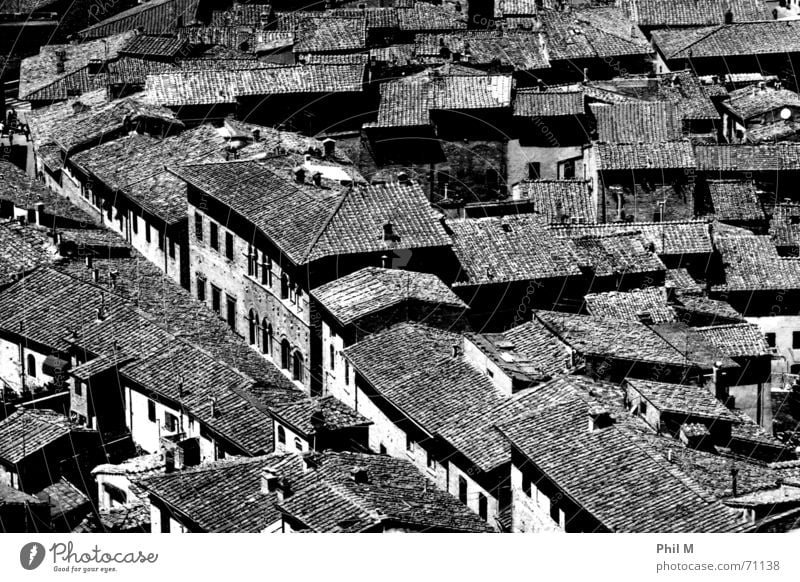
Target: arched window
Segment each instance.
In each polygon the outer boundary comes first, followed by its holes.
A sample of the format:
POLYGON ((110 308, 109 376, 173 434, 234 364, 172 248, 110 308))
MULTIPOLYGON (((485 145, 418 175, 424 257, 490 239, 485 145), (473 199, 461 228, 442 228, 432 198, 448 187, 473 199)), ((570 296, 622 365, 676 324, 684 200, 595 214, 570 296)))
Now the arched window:
POLYGON ((296 351, 293 356, 293 379, 297 381, 302 382, 304 377, 303 362, 303 358, 302 354, 298 351, 296 351))
POLYGON ((271 324, 268 323, 265 317, 262 322, 262 353, 271 355, 272 353, 273 330, 271 324))
POLYGON ((257 314, 252 310, 250 310, 249 315, 249 343, 252 345, 256 344, 258 340, 258 323, 259 319, 257 314))
POLYGON ((285 445, 286 439, 286 435, 284 427, 280 425, 278 425, 277 431, 279 444, 280 443, 285 445))
POLYGON ((281 343, 281 368, 288 370, 290 367, 290 346, 288 340, 283 339, 281 343))
POLYGON ((28 375, 35 378, 37 374, 36 371, 36 364, 35 359, 33 355, 29 354, 27 357, 27 371, 28 375))

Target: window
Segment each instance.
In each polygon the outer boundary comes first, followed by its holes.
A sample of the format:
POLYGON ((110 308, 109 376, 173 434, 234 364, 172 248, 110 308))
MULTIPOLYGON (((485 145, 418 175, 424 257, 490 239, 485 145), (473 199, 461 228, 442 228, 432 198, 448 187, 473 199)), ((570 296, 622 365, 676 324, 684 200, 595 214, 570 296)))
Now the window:
POLYGON ((164 423, 165 429, 169 432, 177 432, 178 428, 178 418, 169 412, 165 412, 165 416, 164 423))
POLYGON ((262 322, 262 353, 266 354, 271 355, 272 351, 273 332, 271 324, 270 325, 265 318, 262 322))
POLYGON ((148 419, 152 422, 156 422, 156 409, 155 402, 151 400, 148 400, 148 419))
POLYGON ((280 425, 279 424, 277 430, 278 437, 278 441, 281 445, 286 443, 286 435, 284 427, 280 425))
POLYGON ((481 519, 486 520, 488 516, 488 501, 485 495, 479 492, 478 497, 478 512, 481 519))
POLYGON ((412 438, 408 435, 406 435, 406 448, 407 452, 409 452, 413 453, 414 449, 414 442, 412 438))
POLYGON ((134 234, 138 234, 138 219, 137 215, 133 214, 131 216, 132 229, 134 234))
POLYGON ((236 331, 236 299, 226 294, 226 310, 227 322, 229 326, 232 330, 236 331))
POLYGON ((272 261, 267 257, 265 253, 262 253, 262 263, 261 282, 265 285, 272 286, 272 261))
POLYGON ((157 229, 155 230, 157 231, 158 247, 160 250, 164 250, 165 234, 161 230, 157 229))
POLYGON ((197 295, 198 300, 205 302, 206 298, 206 283, 205 279, 198 275, 196 279, 197 295))
POLYGON ((561 179, 569 180, 575 178, 575 173, 576 167, 575 160, 567 160, 560 163, 560 169, 561 179))
POLYGON ((304 359, 302 355, 299 351, 295 351, 293 358, 293 379, 299 382, 303 382, 304 378, 304 359))
POLYGON ((426 464, 428 469, 430 469, 435 470, 436 466, 436 461, 434 457, 430 451, 426 451, 426 464))
POLYGON ((252 245, 248 245, 248 255, 247 262, 248 276, 254 276, 257 265, 257 253, 254 258, 252 245))
POLYGON ((254 249, 253 253, 253 275, 257 280, 259 276, 259 263, 258 254, 259 254, 257 249, 254 249))
POLYGON ((218 228, 217 224, 212 221, 210 223, 210 231, 209 235, 210 243, 211 248, 218 251, 219 249, 218 228))
POLYGON ((300 438, 299 437, 295 437, 294 441, 294 445, 295 447, 298 451, 302 451, 303 449, 302 442, 300 438))
POLYGON ((196 240, 202 242, 203 240, 203 216, 199 213, 195 213, 195 234, 196 240))
POLYGON ((345 360, 345 384, 349 386, 350 381, 350 377, 349 362, 345 360))
POLYGON ((127 494, 121 489, 113 485, 108 483, 104 483, 103 488, 105 492, 108 496, 113 505, 114 503, 118 504, 123 505, 127 503, 127 494))
POLYGON ((150 243, 151 241, 151 229, 150 224, 146 222, 145 229, 145 236, 146 242, 150 243))
POLYGON ((283 339, 281 343, 281 368, 288 370, 290 365, 290 346, 288 340, 283 339))
POLYGON ((541 166, 540 162, 531 162, 527 164, 528 172, 528 180, 539 180, 541 173, 541 166))
POLYGON ((212 310, 218 314, 220 314, 221 310, 221 290, 217 287, 211 284, 212 296, 212 310))
POLYGON ((169 239, 168 243, 169 257, 173 259, 174 259, 176 254, 175 251, 175 244, 173 240, 169 239))
POLYGON ((794 332, 793 333, 793 349, 800 349, 800 331, 796 331, 794 332))
POLYGON ((250 310, 248 322, 249 326, 249 342, 251 346, 257 343, 258 333, 258 323, 259 319, 257 314, 252 310, 250 310))
POLYGON ((78 396, 82 396, 83 392, 82 383, 80 380, 76 380, 75 383, 75 394, 78 396))
POLYGON ((27 372, 29 376, 35 378, 37 374, 36 369, 36 364, 34 356, 29 354, 27 357, 27 372))
POLYGON ((467 480, 462 476, 458 476, 458 498, 462 503, 467 504, 467 492, 468 494, 467 485, 467 480))
POLYGON ((228 260, 233 260, 234 256, 234 241, 232 233, 226 231, 225 238, 225 255, 228 260))
POLYGON ((765 333, 765 338, 768 345, 768 346, 773 348, 776 347, 776 335, 777 334, 769 332, 771 333, 765 333))
POLYGON ((532 482, 529 476, 523 474, 522 481, 522 489, 525 494, 529 497, 531 497, 532 482))
POLYGON ((639 406, 639 413, 644 416, 647 412, 647 403, 643 400, 641 400, 639 406))
POLYGON ((333 370, 335 369, 335 351, 334 346, 330 343, 329 347, 330 369, 333 370))
POLYGON ((280 295, 281 299, 287 299, 289 296, 289 285, 288 276, 284 273, 281 277, 281 282, 280 295))

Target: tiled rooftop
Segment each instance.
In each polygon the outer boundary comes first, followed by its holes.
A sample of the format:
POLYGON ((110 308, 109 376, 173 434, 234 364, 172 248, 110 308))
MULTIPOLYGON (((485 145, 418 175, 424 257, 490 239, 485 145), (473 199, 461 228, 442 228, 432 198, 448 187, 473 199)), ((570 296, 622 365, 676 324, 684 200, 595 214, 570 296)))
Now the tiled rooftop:
POLYGON ((786 89, 778 89, 771 87, 760 88, 756 86, 739 89, 729 93, 729 99, 724 102, 724 106, 737 116, 744 120, 785 107, 800 108, 800 94, 786 89))
POLYGON ((747 180, 707 180, 710 200, 712 206, 711 213, 718 221, 765 221, 765 214, 757 195, 755 183, 747 180))
POLYGON ((312 290, 311 295, 343 325, 351 324, 368 315, 408 302, 423 303, 455 309, 467 309, 466 305, 435 275, 392 269, 368 267, 312 290))
POLYGON ((590 315, 607 318, 640 321, 643 314, 647 314, 651 321, 658 323, 666 321, 673 321, 677 318, 675 312, 667 303, 667 298, 665 288, 650 287, 628 292, 611 292, 587 294, 584 299, 590 315))
POLYGON ((738 417, 728 410, 707 388, 694 385, 681 385, 629 378, 624 381, 645 398, 660 411, 690 416, 696 416, 718 421, 733 423, 738 422, 738 417))
POLYGON ((671 102, 657 101, 653 102, 605 104, 592 105, 591 110, 597 121, 598 141, 614 143, 657 143, 680 139, 681 131, 677 106, 671 102))
POLYGON ((700 26, 716 24, 724 24, 726 11, 731 10, 735 22, 742 22, 760 20, 772 20, 772 15, 766 4, 758 0, 708 0, 704 2, 698 2, 694 0, 675 0, 668 2, 662 2, 658 0, 623 0, 621 4, 623 8, 639 26, 650 27, 667 27, 700 26))
POLYGON ((596 207, 587 182, 576 180, 526 180, 514 186, 514 194, 532 205, 532 212, 543 215, 550 223, 560 223, 567 219, 580 219, 590 223, 596 222, 596 207))
POLYGON ((79 34, 84 38, 100 38, 125 31, 138 30, 150 35, 166 35, 174 32, 180 25, 191 23, 196 17, 200 0, 150 0, 123 11, 81 30, 79 34))
POLYGON ((779 171, 800 170, 800 143, 794 142, 782 142, 771 144, 756 145, 734 144, 706 145, 696 145, 695 152, 697 163, 697 170, 706 172, 711 176, 716 172, 779 171))
POLYGON ((523 281, 581 275, 575 249, 571 242, 553 237, 544 227, 544 223, 538 215, 529 214, 504 217, 456 220, 448 222, 448 226, 453 232, 453 249, 461 264, 464 284, 472 285, 523 281))
POLYGON ((560 91, 518 90, 514 100, 514 115, 524 117, 557 117, 585 115, 586 111, 583 91, 560 91))
POLYGON ((46 409, 21 409, 0 421, 0 458, 7 463, 16 464, 45 447, 61 438, 65 437, 73 431, 80 431, 81 429, 73 426, 65 416, 46 409))
POLYGON ((598 168, 603 171, 622 170, 673 169, 691 169, 696 167, 695 155, 690 141, 673 141, 660 143, 648 142, 629 144, 595 143, 598 168))
POLYGON ((660 255, 709 254, 713 251, 709 227, 709 223, 703 220, 693 220, 691 221, 679 221, 624 223, 609 223, 594 225, 565 225, 549 227, 559 236, 564 236, 573 238, 585 236, 603 236, 614 233, 631 232, 637 232, 641 233, 645 241, 654 245, 656 253, 660 255))

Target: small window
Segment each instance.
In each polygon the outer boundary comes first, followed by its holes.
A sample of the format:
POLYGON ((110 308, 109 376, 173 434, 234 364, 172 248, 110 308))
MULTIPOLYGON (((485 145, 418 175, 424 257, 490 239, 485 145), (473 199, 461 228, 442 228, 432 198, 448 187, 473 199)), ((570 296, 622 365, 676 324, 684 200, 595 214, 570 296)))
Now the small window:
POLYGON ((277 430, 278 437, 278 441, 281 445, 286 443, 286 433, 284 427, 280 425, 279 424, 277 430))
POLYGON ((234 239, 232 233, 226 231, 225 240, 225 254, 227 259, 233 260, 234 256, 234 239))
POLYGON ((561 169, 561 178, 566 180, 570 180, 575 178, 576 166, 575 160, 568 160, 560 163, 561 169))
POLYGON ((145 229, 145 236, 146 242, 150 243, 151 241, 151 229, 150 224, 146 222, 145 229))
POLYGON ((468 495, 467 480, 462 476, 458 476, 458 498, 462 503, 467 504, 468 499, 468 495))
POLYGON ((272 283, 272 261, 266 255, 266 253, 262 253, 262 263, 261 280, 262 284, 266 285, 271 287, 272 283))
POLYGON ((221 290, 217 287, 211 284, 212 296, 212 309, 215 313, 220 314, 221 310, 221 290))
POLYGON ((331 343, 329 346, 329 354, 330 368, 331 370, 335 370, 335 349, 334 347, 331 343))
POLYGON ((289 285, 288 276, 284 273, 281 277, 281 284, 280 293, 281 299, 287 299, 289 296, 289 285))
POLYGON ((226 297, 226 316, 227 322, 230 328, 234 331, 236 331, 236 303, 237 305, 236 299, 228 295, 226 297))
POLYGON ((258 335, 258 330, 259 318, 257 314, 252 310, 250 310, 249 315, 248 321, 249 335, 249 341, 250 345, 254 345, 257 343, 258 335))
POLYGON ((127 503, 127 494, 121 489, 109 483, 104 483, 103 486, 104 491, 108 494, 110 500, 114 503, 118 504, 123 505, 127 503))
POLYGON ((281 342, 281 367, 286 370, 289 370, 290 365, 291 361, 290 349, 290 345, 287 339, 283 339, 281 342))
POLYGON ((262 321, 262 353, 266 354, 271 355, 272 351, 273 333, 272 327, 265 318, 262 321))
POLYGON ((195 234, 196 240, 202 242, 203 240, 203 216, 199 213, 195 213, 195 234))
POLYGON ((254 276, 257 269, 257 252, 255 256, 254 255, 252 245, 248 245, 248 253, 247 262, 248 276, 254 276))
POLYGON ((82 396, 83 392, 82 382, 80 380, 76 380, 75 383, 75 394, 78 396, 82 396))
POLYGON ((177 432, 178 426, 178 418, 169 412, 165 412, 164 426, 168 432, 177 432))
POLYGON ((793 333, 793 349, 800 349, 800 331, 796 331, 794 332, 793 333))
POLYGON ((138 219, 137 215, 133 214, 131 215, 131 219, 132 229, 134 234, 138 234, 138 219))
POLYGON ((345 360, 345 384, 349 386, 350 382, 350 371, 349 362, 345 360))
POLYGON ((292 365, 293 373, 293 378, 295 381, 302 382, 304 381, 304 358, 300 352, 295 352, 293 356, 293 367, 292 365))
POLYGON ((485 495, 479 492, 478 497, 478 511, 480 519, 486 520, 488 516, 488 501, 485 495))
POLYGON ((529 497, 531 497, 532 483, 530 477, 526 475, 523 475, 522 480, 522 489, 525 494, 529 497))
POLYGON ((406 450, 413 453, 414 449, 414 440, 408 435, 406 435, 406 450))
POLYGON ((776 347, 776 334, 771 332, 767 333, 765 333, 765 338, 767 343, 769 347, 773 348, 776 347))
POLYGON ((199 301, 205 302, 206 298, 206 282, 204 278, 197 276, 196 281, 197 293, 197 297, 199 301))
POLYGON ((36 364, 34 356, 29 354, 27 357, 27 370, 28 376, 35 378, 37 375, 36 364))
POLYGON ((430 451, 426 451, 426 465, 428 469, 436 470, 436 461, 434 457, 430 451))
POLYGON ((219 247, 218 227, 215 222, 211 221, 210 224, 210 236, 209 236, 211 248, 218 251, 219 247))
POLYGON ((156 409, 155 402, 151 400, 148 400, 148 419, 152 422, 156 422, 156 409))
POLYGON ((296 450, 301 451, 303 450, 302 442, 300 438, 299 437, 295 437, 294 441, 294 445, 296 449, 296 450))
POLYGON ((527 164, 528 172, 528 180, 539 180, 541 173, 541 166, 540 162, 531 162, 527 164))
POLYGON ((647 403, 643 400, 641 400, 639 406, 639 413, 644 416, 647 412, 647 403))

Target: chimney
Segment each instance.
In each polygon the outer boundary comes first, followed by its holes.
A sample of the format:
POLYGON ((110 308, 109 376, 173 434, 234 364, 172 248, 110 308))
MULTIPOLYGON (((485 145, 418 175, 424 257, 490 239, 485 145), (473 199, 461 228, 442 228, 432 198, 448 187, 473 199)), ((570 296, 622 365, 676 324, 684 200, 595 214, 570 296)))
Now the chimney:
POLYGON ((451 347, 451 355, 453 358, 457 358, 460 356, 461 350, 461 345, 458 343, 453 343, 451 347))
POLYGON ((314 172, 312 175, 312 181, 314 185, 318 188, 322 188, 322 174, 319 172, 314 172))
POLYGON ((328 138, 323 141, 324 155, 327 158, 335 156, 335 147, 336 141, 330 138, 328 138))
POLYGON ((408 184, 410 181, 408 174, 405 172, 401 172, 397 174, 398 183, 403 184, 408 184))
POLYGON ((93 266, 93 258, 90 254, 85 257, 85 261, 87 268, 92 268, 93 266))
POLYGON ((351 469, 350 474, 352 480, 357 484, 364 484, 368 483, 368 473, 366 468, 359 466, 351 469))
POLYGON ((734 23, 734 15, 731 9, 730 8, 725 12, 724 17, 724 21, 726 25, 729 25, 734 23))
POLYGON ((99 281, 99 269, 95 267, 95 268, 92 269, 92 279, 94 283, 98 283, 99 281))
POLYGON ((305 170, 300 166, 296 166, 293 171, 296 183, 300 183, 300 184, 304 183, 305 177, 305 170))
POLYGON ((391 268, 391 263, 389 255, 385 254, 381 256, 381 264, 382 268, 388 269, 391 268))
POLYGON ((383 241, 390 241, 394 240, 393 224, 388 220, 383 226, 383 241))
POLYGON ((261 473, 260 478, 260 487, 261 493, 266 495, 275 493, 278 487, 278 476, 273 472, 268 469, 264 469, 261 473))
POLYGON ((589 413, 588 428, 589 432, 595 432, 611 426, 613 424, 613 420, 610 415, 609 411, 604 407, 597 405, 591 405, 589 409, 589 413))
POLYGON ((37 222, 41 225, 43 224, 43 220, 44 210, 45 206, 43 202, 38 202, 35 206, 37 218, 37 222))
POLYGON ((674 283, 668 281, 665 285, 666 296, 666 300, 668 304, 675 303, 676 300, 675 287, 674 283))
POLYGON ((291 496, 291 490, 289 481, 284 477, 277 480, 275 492, 276 492, 278 500, 282 501, 291 496))
POLYGON ((109 282, 110 286, 112 289, 116 289, 118 274, 119 276, 119 272, 115 270, 109 272, 109 282))
POLYGON ((260 130, 258 129, 253 129, 252 132, 252 138, 254 143, 256 143, 260 141, 260 130))
POLYGON ((96 313, 97 311, 97 321, 101 322, 105 320, 106 316, 105 309, 104 305, 102 305, 97 308, 96 313))
POLYGON ((738 470, 736 467, 732 467, 730 471, 731 477, 731 484, 732 496, 738 496, 738 470))
POLYGON ((213 418, 217 418, 220 416, 220 412, 217 404, 217 400, 216 397, 211 397, 209 400, 211 411, 212 416, 213 418))
POLYGON ((90 75, 94 75, 98 74, 102 72, 103 62, 101 59, 90 59, 88 65, 88 72, 90 75))
POLYGON ((311 162, 311 155, 310 153, 306 153, 305 155, 304 153, 304 163, 306 163, 307 164, 311 162))

